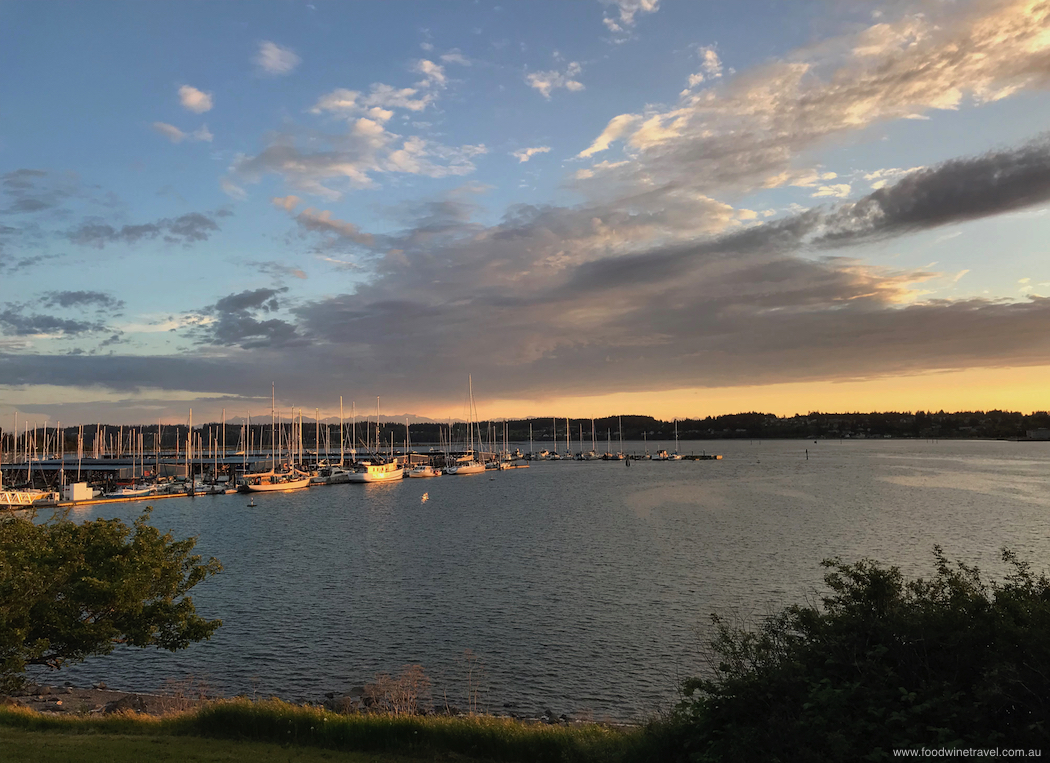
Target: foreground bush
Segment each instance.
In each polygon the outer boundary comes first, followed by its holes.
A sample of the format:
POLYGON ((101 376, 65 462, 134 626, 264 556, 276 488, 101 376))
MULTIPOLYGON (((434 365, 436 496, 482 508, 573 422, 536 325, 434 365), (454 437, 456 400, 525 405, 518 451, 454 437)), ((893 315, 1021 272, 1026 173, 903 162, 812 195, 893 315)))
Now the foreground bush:
POLYGON ((820 607, 792 606, 765 621, 758 630, 740 629, 714 616, 715 636, 710 645, 712 675, 684 682, 684 698, 669 718, 649 726, 650 741, 659 748, 653 759, 704 761, 833 761, 890 759, 894 748, 953 747, 1038 749, 1050 743, 1050 583, 1045 575, 1034 576, 1028 564, 1006 550, 1002 557, 1011 570, 1003 582, 984 583, 977 568, 949 562, 939 547, 935 548, 936 574, 929 580, 905 580, 897 567, 886 568, 867 560, 851 565, 837 559, 825 561, 827 594, 820 607))

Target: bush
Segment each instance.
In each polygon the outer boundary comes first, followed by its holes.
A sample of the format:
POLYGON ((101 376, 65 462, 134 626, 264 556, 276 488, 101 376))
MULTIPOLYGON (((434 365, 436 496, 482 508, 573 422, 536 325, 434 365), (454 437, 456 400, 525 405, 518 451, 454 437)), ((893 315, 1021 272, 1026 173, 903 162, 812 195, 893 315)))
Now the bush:
POLYGON ((976 567, 950 563, 938 546, 934 549, 936 574, 929 580, 905 580, 897 567, 886 568, 868 559, 851 565, 837 559, 825 560, 825 582, 831 593, 822 597, 822 607, 791 606, 764 621, 756 631, 736 627, 713 615, 715 635, 710 644, 711 675, 687 680, 682 686, 684 698, 669 717, 650 725, 648 735, 660 759, 703 761, 829 761, 889 759, 894 748, 977 747, 1040 748, 1050 740, 1050 585, 1046 575, 1034 576, 1029 565, 1005 549, 1001 557, 1011 570, 1002 582, 985 583, 976 567))
POLYGON ((0 518, 0 692, 9 692, 23 683, 26 665, 44 665, 56 669, 92 655, 109 654, 117 643, 177 650, 211 636, 222 621, 201 619, 187 593, 199 582, 223 569, 216 558, 202 563, 200 556, 191 553, 197 539, 175 540, 148 524, 150 507, 129 527, 119 520, 98 519, 77 524, 60 517, 39 524, 19 515, 0 518))

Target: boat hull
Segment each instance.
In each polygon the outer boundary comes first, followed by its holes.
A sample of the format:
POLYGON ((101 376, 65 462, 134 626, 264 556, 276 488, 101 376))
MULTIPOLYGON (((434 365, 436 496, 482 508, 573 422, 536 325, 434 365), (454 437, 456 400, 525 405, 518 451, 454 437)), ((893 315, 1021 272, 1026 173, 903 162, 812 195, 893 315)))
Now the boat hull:
POLYGON ((356 472, 349 475, 348 482, 356 483, 391 482, 401 480, 405 474, 403 468, 389 471, 377 472, 356 472))
POLYGON ((290 480, 285 482, 254 484, 248 484, 246 487, 248 492, 278 492, 294 490, 308 487, 310 483, 310 478, 306 477, 298 480, 290 480))
POLYGON ((455 466, 448 469, 448 473, 450 474, 459 476, 483 473, 486 468, 484 464, 472 463, 455 466))

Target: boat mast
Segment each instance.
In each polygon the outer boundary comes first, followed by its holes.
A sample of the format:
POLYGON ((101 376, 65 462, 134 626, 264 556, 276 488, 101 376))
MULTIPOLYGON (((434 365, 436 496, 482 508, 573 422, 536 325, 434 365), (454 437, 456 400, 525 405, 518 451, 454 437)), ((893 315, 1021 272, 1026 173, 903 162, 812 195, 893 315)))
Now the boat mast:
POLYGON ((471 458, 474 458, 473 430, 472 413, 473 402, 472 389, 472 376, 468 373, 468 426, 471 458))
POLYGON ((275 409, 275 386, 272 381, 271 406, 271 472, 275 472, 276 458, 276 451, 275 434, 276 430, 275 409))
POLYGON ((189 408, 189 419, 187 445, 187 471, 189 482, 189 495, 194 495, 193 469, 192 458, 192 408, 189 408))
POLYGON ((344 434, 343 411, 343 399, 340 395, 340 429, 339 427, 340 435, 340 466, 343 466, 344 460, 344 441, 345 437, 344 434))

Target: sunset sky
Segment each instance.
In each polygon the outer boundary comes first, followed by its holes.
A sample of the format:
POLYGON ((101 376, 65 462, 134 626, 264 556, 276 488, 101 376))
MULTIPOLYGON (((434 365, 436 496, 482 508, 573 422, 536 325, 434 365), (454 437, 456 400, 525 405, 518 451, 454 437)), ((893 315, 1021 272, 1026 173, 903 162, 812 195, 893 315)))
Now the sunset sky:
POLYGON ((553 2, 288 2, 0 2, 0 365, 0 422, 6 430, 14 413, 42 423, 186 421, 266 412, 274 381, 280 406, 337 416, 339 402, 395 415, 465 417, 468 373, 482 418, 651 414, 668 420, 756 409, 786 415, 813 410, 1050 409, 1050 2, 695 2, 660 0, 553 2))

